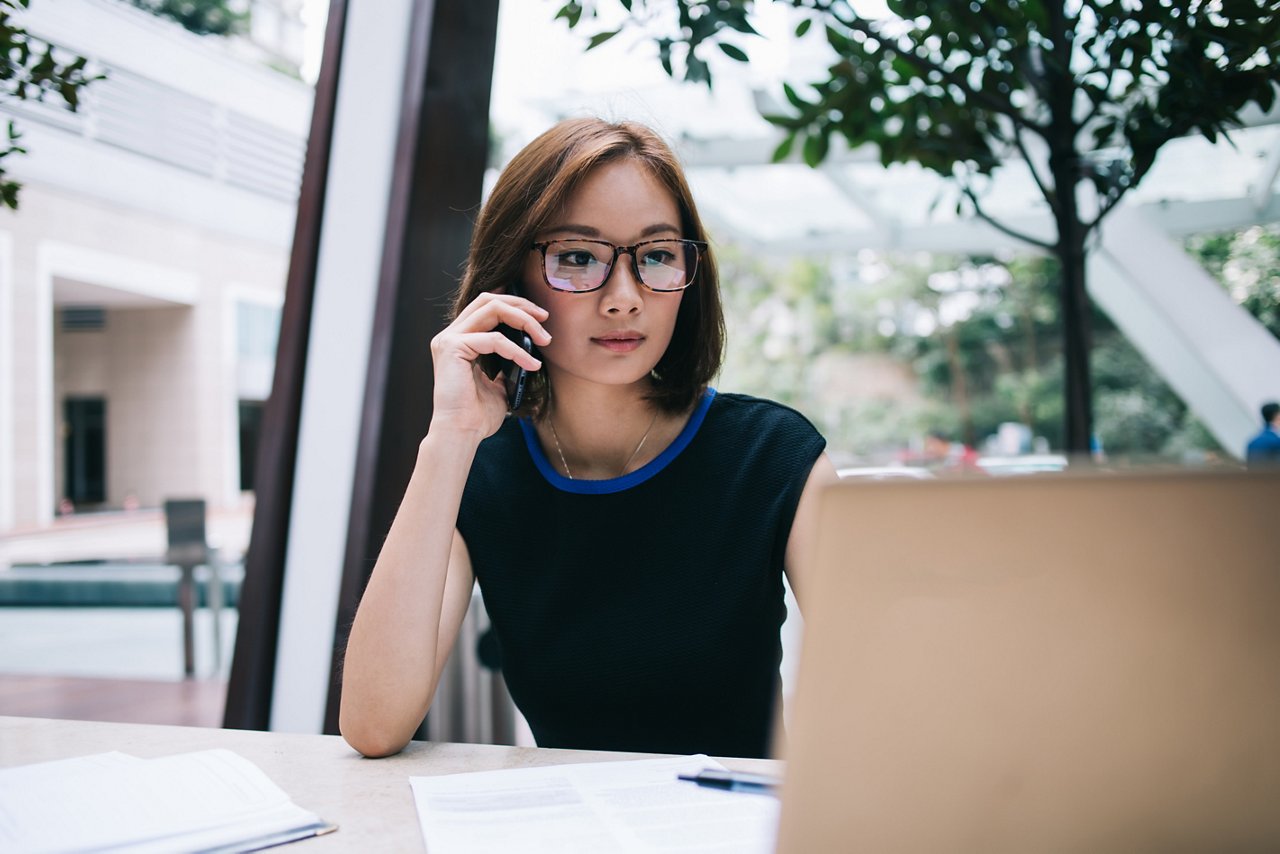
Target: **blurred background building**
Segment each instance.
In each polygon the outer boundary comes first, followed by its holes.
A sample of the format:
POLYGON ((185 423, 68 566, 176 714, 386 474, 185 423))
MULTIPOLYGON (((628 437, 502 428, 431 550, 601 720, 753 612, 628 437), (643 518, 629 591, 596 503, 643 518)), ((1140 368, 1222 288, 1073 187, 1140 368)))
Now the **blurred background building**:
POLYGON ((279 315, 311 105, 311 88, 297 76, 303 52, 299 2, 259 0, 248 5, 252 26, 246 35, 226 39, 197 36, 178 24, 115 0, 63 0, 34 4, 22 21, 30 33, 90 59, 90 68, 107 76, 89 86, 77 113, 54 101, 0 103, 0 113, 17 121, 29 154, 12 160, 11 171, 24 184, 19 211, 0 211, 0 452, 0 533, 47 525, 57 512, 158 506, 167 495, 203 496, 213 508, 235 508, 253 485, 253 459, 262 404, 269 393, 279 315))

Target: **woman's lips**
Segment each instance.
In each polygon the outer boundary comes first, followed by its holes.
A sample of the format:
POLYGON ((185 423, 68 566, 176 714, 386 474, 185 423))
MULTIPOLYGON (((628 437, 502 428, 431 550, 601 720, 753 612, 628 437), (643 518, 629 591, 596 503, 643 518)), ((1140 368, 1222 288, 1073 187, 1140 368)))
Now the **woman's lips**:
POLYGON ((606 336, 608 337, 592 338, 592 342, 612 352, 621 353, 631 352, 637 349, 644 341, 643 336, 606 336))

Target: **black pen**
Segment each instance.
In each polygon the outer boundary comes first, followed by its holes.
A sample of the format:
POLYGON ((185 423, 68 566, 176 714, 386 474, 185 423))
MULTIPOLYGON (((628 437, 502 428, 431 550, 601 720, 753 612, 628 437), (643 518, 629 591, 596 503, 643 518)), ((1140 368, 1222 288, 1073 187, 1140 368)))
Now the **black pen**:
POLYGON ((677 779, 696 783, 701 786, 731 791, 761 794, 774 794, 780 784, 779 778, 761 774, 707 769, 695 775, 680 774, 677 779))

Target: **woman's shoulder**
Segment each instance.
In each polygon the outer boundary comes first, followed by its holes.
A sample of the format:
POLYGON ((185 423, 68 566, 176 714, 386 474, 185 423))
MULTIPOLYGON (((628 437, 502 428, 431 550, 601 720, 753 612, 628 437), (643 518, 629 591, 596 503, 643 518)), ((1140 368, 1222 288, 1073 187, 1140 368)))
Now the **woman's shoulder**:
POLYGON ((826 446, 826 441, 818 429, 806 416, 786 404, 745 394, 721 392, 717 394, 707 418, 707 443, 740 463, 745 460, 756 460, 781 465, 787 461, 807 471, 826 446))
POLYGON ((826 446, 825 438, 806 416, 786 404, 746 394, 719 392, 707 416, 703 440, 698 449, 701 457, 712 461, 719 478, 726 479, 752 501, 761 501, 761 494, 798 497, 798 491, 826 446))
POLYGON ((816 434, 818 430, 807 417, 794 408, 779 402, 746 394, 722 391, 717 393, 711 411, 719 419, 733 424, 748 423, 759 426, 767 424, 787 428, 811 431, 816 434))
POLYGON ((525 443, 519 420, 513 416, 508 416, 496 432, 482 441, 477 450, 473 470, 478 465, 482 467, 493 467, 500 470, 509 466, 513 457, 522 454, 525 443))

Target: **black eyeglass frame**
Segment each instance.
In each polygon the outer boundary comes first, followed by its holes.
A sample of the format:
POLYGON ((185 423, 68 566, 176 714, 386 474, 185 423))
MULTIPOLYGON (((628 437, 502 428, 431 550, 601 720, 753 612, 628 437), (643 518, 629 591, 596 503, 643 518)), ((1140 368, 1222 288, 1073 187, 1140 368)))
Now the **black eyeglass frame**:
POLYGON ((633 275, 636 281, 649 291, 656 293, 677 293, 690 287, 696 278, 698 267, 708 246, 706 241, 678 238, 658 238, 639 242, 632 245, 616 245, 604 240, 582 238, 560 239, 535 242, 530 245, 530 251, 540 251, 542 277, 546 285, 556 292, 582 294, 591 293, 604 287, 608 282, 621 255, 626 254, 630 255, 633 275), (609 247, 614 251, 605 274, 599 285, 586 289, 571 289, 559 288, 552 284, 547 274, 546 255, 548 247, 553 244, 566 242, 595 244, 609 247), (651 286, 645 282, 639 268, 637 250, 646 245, 675 242, 691 246, 695 250, 693 266, 687 277, 688 281, 678 288, 660 289, 651 286))

